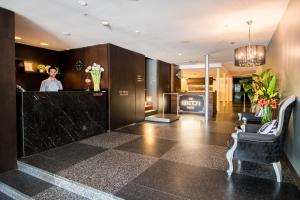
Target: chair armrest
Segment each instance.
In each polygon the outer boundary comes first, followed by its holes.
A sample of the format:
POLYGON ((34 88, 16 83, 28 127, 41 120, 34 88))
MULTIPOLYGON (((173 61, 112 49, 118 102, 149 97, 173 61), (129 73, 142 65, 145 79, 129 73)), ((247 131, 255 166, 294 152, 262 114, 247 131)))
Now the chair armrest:
POLYGON ((241 121, 244 117, 248 118, 246 117, 251 117, 255 116, 255 113, 245 112, 240 112, 239 114, 238 112, 239 121, 241 121))
POLYGON ((249 118, 243 117, 242 120, 244 124, 246 124, 250 123, 253 124, 260 124, 261 122, 262 117, 261 119, 261 117, 257 117, 253 116, 255 117, 247 117, 249 118))
POLYGON ((257 133, 259 129, 260 129, 262 125, 258 124, 246 124, 244 125, 245 127, 245 132, 253 133, 257 133))
POLYGON ((266 135, 254 133, 244 132, 240 132, 242 133, 238 133, 238 141, 253 142, 273 142, 275 141, 277 137, 274 135, 266 135))
POLYGON ((255 113, 245 112, 240 112, 242 113, 238 113, 242 115, 242 117, 254 117, 255 115, 255 113))

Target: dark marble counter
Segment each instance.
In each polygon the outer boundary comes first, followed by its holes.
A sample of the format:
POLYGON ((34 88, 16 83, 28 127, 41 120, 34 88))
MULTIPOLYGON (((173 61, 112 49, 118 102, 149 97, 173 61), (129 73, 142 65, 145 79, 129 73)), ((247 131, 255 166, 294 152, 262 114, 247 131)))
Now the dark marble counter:
POLYGON ((18 120, 21 125, 18 132, 18 136, 19 156, 26 156, 60 146, 105 132, 107 128, 107 96, 106 92, 68 91, 64 91, 60 92, 18 92, 18 107, 19 113, 18 120))

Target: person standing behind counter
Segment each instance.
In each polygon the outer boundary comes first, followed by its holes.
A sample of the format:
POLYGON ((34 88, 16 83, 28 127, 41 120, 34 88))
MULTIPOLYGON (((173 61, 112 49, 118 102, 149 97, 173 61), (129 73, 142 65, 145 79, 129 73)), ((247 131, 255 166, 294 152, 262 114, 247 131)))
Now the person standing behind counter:
POLYGON ((64 89, 60 81, 56 79, 56 76, 58 72, 56 68, 55 67, 51 67, 48 69, 49 77, 49 78, 42 81, 40 88, 40 91, 47 92, 52 91, 56 91, 64 89))

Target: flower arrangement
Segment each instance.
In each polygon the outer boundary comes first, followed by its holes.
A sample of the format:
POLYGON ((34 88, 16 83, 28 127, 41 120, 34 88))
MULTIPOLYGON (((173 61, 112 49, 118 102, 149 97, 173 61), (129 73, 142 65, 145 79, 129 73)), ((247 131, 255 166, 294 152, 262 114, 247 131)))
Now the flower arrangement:
POLYGON ((101 74, 104 70, 104 68, 100 66, 102 65, 100 65, 95 63, 94 62, 92 66, 88 66, 85 70, 86 73, 90 73, 93 81, 94 87, 94 91, 100 91, 100 84, 101 78, 101 74))
MULTIPOLYGON (((48 71, 51 66, 50 65, 46 65, 40 64, 37 66, 37 70, 38 69, 40 73, 48 72, 48 71)), ((59 68, 57 67, 55 67, 57 71, 58 74, 59 72, 59 68)))
POLYGON ((258 107, 263 108, 263 113, 262 122, 263 124, 272 120, 272 110, 276 109, 278 105, 280 94, 277 85, 277 80, 276 75, 275 75, 271 73, 271 69, 266 69, 260 73, 251 75, 253 76, 251 81, 243 82, 243 87, 245 91, 248 95, 250 99, 252 104, 258 105, 258 107))

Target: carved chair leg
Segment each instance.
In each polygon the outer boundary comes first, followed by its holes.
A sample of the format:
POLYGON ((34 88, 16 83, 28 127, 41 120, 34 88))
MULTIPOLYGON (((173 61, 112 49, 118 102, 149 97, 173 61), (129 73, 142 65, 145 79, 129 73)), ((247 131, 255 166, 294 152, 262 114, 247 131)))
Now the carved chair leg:
POLYGON ((229 165, 229 170, 228 168, 227 172, 229 176, 232 174, 233 170, 233 158, 234 152, 237 147, 237 133, 233 133, 232 136, 233 140, 234 138, 234 143, 231 149, 228 150, 226 154, 226 158, 227 158, 229 165))
POLYGON ((274 168, 276 174, 277 182, 282 182, 282 170, 280 160, 279 162, 273 163, 271 164, 273 164, 273 168, 274 168))

